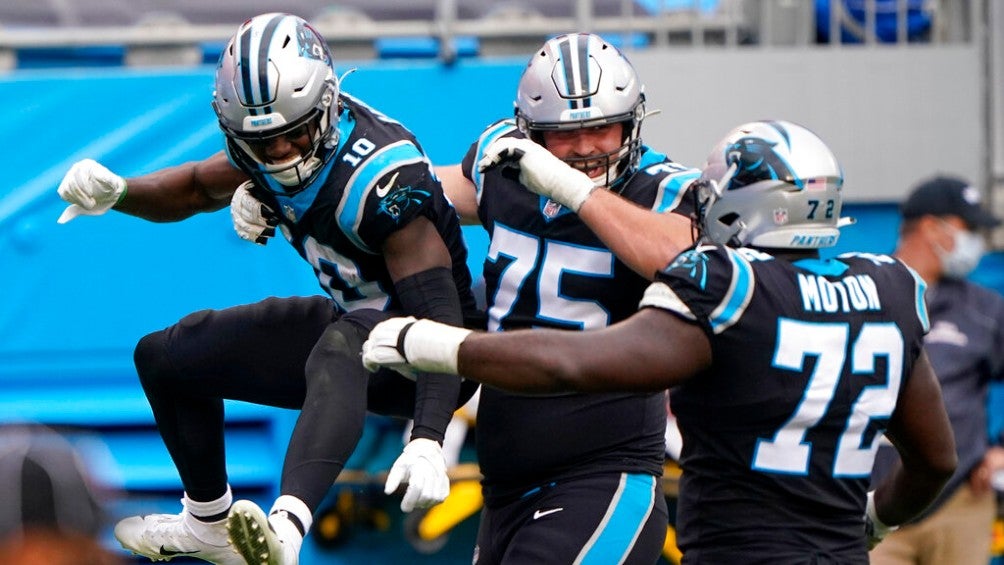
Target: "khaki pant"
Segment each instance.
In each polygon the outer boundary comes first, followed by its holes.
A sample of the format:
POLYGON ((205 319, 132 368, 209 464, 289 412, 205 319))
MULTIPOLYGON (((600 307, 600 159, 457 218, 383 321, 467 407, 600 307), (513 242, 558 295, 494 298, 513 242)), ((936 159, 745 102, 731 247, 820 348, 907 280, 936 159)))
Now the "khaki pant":
POLYGON ((968 485, 964 483, 935 513, 918 523, 903 527, 887 536, 869 555, 871 565, 985 565, 989 564, 993 521, 996 514, 996 494, 992 491, 977 496, 968 485))

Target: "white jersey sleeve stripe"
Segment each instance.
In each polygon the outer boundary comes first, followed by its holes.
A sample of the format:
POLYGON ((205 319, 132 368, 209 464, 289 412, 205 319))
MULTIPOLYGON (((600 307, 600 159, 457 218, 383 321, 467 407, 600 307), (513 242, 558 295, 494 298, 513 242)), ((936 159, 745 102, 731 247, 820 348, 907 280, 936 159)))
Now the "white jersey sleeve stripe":
POLYGON ((654 307, 669 311, 677 314, 688 320, 696 321, 696 317, 691 310, 676 294, 669 286, 661 282, 653 282, 646 290, 639 304, 639 309, 647 307, 654 307))

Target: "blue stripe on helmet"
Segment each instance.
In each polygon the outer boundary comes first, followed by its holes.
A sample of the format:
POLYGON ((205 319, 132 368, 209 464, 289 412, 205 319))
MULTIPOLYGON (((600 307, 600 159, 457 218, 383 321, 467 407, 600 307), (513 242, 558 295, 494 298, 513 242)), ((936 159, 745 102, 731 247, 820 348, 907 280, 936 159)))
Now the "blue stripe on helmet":
POLYGON ((578 108, 578 100, 573 97, 576 92, 574 82, 574 71, 572 67, 571 44, 571 36, 565 36, 559 42, 561 66, 565 81, 565 91, 569 97, 569 107, 573 109, 578 108))
MULTIPOLYGON (((243 99, 248 102, 249 106, 252 105, 253 95, 251 88, 250 50, 250 42, 251 26, 248 26, 241 35, 238 41, 240 52, 240 63, 241 83, 244 93, 243 99)), ((249 108, 251 115, 257 115, 256 108, 249 108)))
MULTIPOLYGON (((258 55, 257 70, 261 103, 266 103, 272 99, 272 95, 269 90, 268 78, 269 70, 268 58, 269 52, 269 47, 279 23, 287 16, 281 15, 273 18, 267 23, 264 30, 259 44, 258 55)), ((272 112, 271 106, 266 106, 263 111, 265 114, 272 112)))
MULTIPOLYGON (((579 95, 587 95, 591 92, 589 76, 589 67, 588 63, 589 59, 589 43, 588 39, 581 36, 577 36, 579 43, 578 47, 579 63, 580 88, 579 95)), ((586 96, 580 100, 581 107, 585 108, 591 106, 591 96, 586 96)))

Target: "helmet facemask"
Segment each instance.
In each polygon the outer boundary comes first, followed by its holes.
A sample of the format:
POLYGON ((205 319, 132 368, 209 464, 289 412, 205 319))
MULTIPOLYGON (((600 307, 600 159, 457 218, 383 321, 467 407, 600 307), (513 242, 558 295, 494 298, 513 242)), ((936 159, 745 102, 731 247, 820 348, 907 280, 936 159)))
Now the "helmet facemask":
MULTIPOLYGON (((228 152, 246 170, 253 170, 257 173, 251 176, 266 175, 283 187, 280 192, 268 181, 261 183, 263 188, 287 196, 300 192, 313 181, 327 162, 334 154, 333 148, 337 145, 337 128, 323 125, 332 123, 329 114, 333 111, 331 102, 338 87, 333 87, 324 94, 316 109, 293 123, 257 132, 249 131, 240 132, 226 129, 228 152), (268 147, 278 138, 284 136, 290 144, 306 135, 309 139, 309 146, 297 158, 277 163, 267 156, 268 147)), ((337 104, 335 110, 337 116, 337 104)))

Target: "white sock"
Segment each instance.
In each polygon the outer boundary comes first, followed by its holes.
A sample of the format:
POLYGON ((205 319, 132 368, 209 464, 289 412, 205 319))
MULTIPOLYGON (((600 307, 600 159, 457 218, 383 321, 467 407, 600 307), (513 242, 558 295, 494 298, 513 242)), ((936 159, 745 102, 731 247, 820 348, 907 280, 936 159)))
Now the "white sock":
POLYGON ((312 524, 312 514, 306 504, 296 497, 288 495, 282 495, 275 502, 270 510, 268 519, 270 524, 280 539, 298 555, 301 547, 304 535, 309 531, 312 524), (299 529, 291 517, 298 521, 303 529, 303 534, 299 529))
POLYGON ((227 490, 220 498, 210 501, 203 502, 191 500, 186 492, 182 499, 185 510, 183 514, 183 521, 196 538, 206 543, 214 545, 224 545, 228 544, 226 525, 226 513, 232 504, 233 498, 231 488, 227 484, 227 490), (221 519, 209 522, 198 519, 197 517, 211 517, 217 515, 222 515, 221 519))

